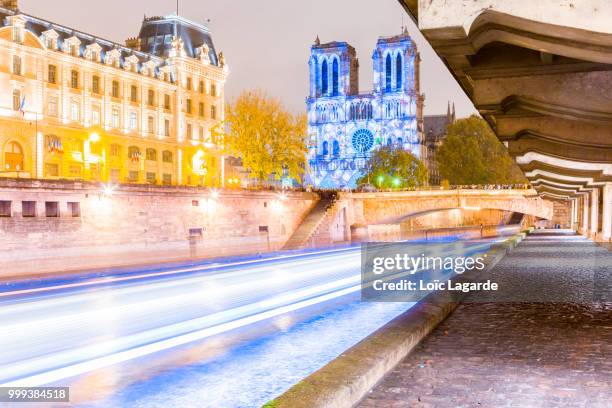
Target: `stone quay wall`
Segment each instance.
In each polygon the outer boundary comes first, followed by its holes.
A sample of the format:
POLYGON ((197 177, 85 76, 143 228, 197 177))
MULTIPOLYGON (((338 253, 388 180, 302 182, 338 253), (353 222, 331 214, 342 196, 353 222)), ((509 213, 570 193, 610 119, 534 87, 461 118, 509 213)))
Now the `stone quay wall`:
MULTIPOLYGON (((167 252, 177 258, 223 255, 280 249, 319 198, 312 193, 288 193, 282 196, 273 191, 213 190, 200 188, 135 185, 121 185, 113 188, 103 184, 66 181, 12 180, 3 179, 0 183, 0 276, 19 261, 39 259, 43 260, 58 259, 57 266, 69 268, 67 258, 102 257, 100 264, 113 264, 114 255, 118 263, 125 263, 123 254, 133 254, 131 262, 136 262, 139 254, 143 257, 143 263, 167 252)), ((84 263, 75 261, 75 266, 84 263)))

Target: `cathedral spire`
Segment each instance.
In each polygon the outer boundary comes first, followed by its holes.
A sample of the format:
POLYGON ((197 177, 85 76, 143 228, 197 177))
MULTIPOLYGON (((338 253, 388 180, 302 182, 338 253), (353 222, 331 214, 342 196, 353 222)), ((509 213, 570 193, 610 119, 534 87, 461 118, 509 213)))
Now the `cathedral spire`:
POLYGON ((315 41, 315 45, 318 46, 322 43, 321 42, 319 37, 317 34, 315 41))
POLYGON ((452 122, 453 124, 456 120, 456 113, 455 108, 455 104, 453 101, 452 110, 452 122))

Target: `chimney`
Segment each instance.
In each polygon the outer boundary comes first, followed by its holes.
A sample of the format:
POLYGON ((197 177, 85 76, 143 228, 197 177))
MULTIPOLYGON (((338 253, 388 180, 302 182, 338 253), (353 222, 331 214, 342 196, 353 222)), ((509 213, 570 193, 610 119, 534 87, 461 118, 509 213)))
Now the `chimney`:
POLYGON ((19 10, 18 9, 18 0, 0 0, 0 6, 15 11, 19 10))
POLYGON ((125 41, 126 45, 126 47, 134 50, 141 51, 141 39, 137 37, 133 38, 129 38, 125 41))

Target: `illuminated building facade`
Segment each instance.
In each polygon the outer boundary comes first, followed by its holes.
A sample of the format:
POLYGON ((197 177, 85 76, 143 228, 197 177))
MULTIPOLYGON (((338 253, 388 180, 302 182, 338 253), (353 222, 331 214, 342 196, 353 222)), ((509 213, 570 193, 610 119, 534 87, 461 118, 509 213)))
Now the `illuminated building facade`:
POLYGON ((224 115, 224 86, 228 72, 222 53, 216 53, 209 30, 204 26, 176 16, 145 18, 139 35, 122 45, 19 12, 16 1, 0 1, 0 158, 0 177, 13 177, 47 179, 77 179, 123 183, 178 185, 218 185, 222 179, 221 132, 219 128, 224 115))
POLYGON ((424 156, 422 139, 423 97, 420 93, 419 74, 420 57, 415 44, 405 29, 401 35, 379 39, 373 54, 374 81, 372 93, 359 93, 359 65, 354 48, 345 42, 320 43, 318 39, 311 49, 310 68, 310 95, 307 101, 308 110, 309 154, 308 160, 309 168, 307 183, 319 188, 354 188, 363 174, 368 159, 373 151, 384 144, 407 150, 419 158, 424 156))

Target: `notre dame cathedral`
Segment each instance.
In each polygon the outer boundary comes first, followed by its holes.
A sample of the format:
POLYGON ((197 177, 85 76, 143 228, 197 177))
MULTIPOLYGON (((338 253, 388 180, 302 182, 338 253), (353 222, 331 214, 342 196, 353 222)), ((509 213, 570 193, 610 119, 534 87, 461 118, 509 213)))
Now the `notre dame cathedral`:
POLYGON ((419 75, 420 57, 415 44, 405 29, 401 35, 379 39, 373 54, 373 90, 369 93, 359 93, 359 64, 355 49, 346 42, 334 42, 323 44, 317 39, 311 49, 310 68, 310 95, 307 100, 309 148, 308 159, 309 169, 306 184, 319 188, 354 188, 363 174, 368 160, 373 151, 385 144, 410 151, 419 159, 425 156, 423 140, 423 97, 420 92, 419 75))

